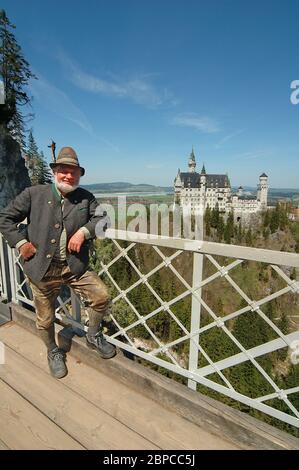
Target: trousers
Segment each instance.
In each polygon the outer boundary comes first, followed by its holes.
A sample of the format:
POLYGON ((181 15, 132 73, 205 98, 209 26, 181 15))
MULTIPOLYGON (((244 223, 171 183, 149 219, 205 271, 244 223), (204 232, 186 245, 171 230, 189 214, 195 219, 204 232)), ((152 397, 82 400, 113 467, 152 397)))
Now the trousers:
POLYGON ((80 276, 72 274, 67 264, 58 263, 52 262, 48 270, 42 280, 35 284, 29 279, 30 286, 32 291, 34 304, 36 309, 36 325, 37 329, 47 329, 54 323, 55 317, 55 303, 60 290, 61 285, 65 285, 70 286, 86 307, 90 308, 97 317, 103 317, 110 301, 108 290, 103 281, 99 278, 95 272, 88 270, 80 276))

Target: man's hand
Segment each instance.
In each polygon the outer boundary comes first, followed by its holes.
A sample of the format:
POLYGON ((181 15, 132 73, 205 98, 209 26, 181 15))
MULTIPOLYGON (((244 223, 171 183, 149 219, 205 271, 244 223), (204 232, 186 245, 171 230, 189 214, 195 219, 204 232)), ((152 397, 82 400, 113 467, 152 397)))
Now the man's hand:
POLYGON ((26 242, 28 243, 24 243, 20 248, 19 251, 22 257, 26 260, 28 260, 34 256, 36 252, 36 248, 34 246, 31 242, 26 242))
POLYGON ((70 239, 68 243, 68 251, 71 252, 75 252, 79 253, 80 250, 83 243, 85 239, 85 236, 83 232, 84 231, 78 230, 70 239))

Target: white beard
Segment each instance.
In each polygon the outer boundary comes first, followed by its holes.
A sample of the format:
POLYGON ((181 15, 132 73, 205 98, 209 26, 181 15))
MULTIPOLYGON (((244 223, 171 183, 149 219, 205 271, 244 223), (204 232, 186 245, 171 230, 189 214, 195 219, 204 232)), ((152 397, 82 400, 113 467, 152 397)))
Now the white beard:
POLYGON ((69 193, 73 191, 78 188, 79 184, 73 186, 63 182, 58 183, 55 177, 55 183, 57 188, 63 193, 69 193))

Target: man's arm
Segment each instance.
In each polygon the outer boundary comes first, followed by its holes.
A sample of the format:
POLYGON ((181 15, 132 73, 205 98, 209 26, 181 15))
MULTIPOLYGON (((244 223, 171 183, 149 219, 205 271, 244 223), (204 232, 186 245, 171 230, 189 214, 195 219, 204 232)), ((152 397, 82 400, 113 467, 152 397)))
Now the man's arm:
POLYGON ((106 224, 107 216, 106 212, 99 211, 99 206, 97 200, 92 196, 89 202, 89 213, 90 217, 88 222, 84 226, 80 227, 76 233, 71 237, 68 243, 68 252, 74 251, 79 253, 84 240, 93 239, 96 235, 96 227, 99 222, 104 219, 105 225, 102 229, 104 232, 107 227, 107 222, 106 224))
POLYGON ((25 218, 29 216, 31 207, 31 200, 29 188, 27 188, 19 194, 8 206, 0 211, 0 230, 8 242, 11 247, 15 247, 19 248, 26 241, 29 241, 24 238, 24 234, 17 228, 17 224, 21 223, 25 218))
POLYGON ((89 206, 89 210, 90 218, 87 224, 80 228, 83 229, 85 236, 86 239, 91 238, 95 238, 96 234, 95 231, 97 223, 103 218, 103 215, 99 215, 99 211, 96 210, 98 206, 98 202, 94 196, 90 201, 89 206), (89 236, 88 237, 87 231, 89 232, 89 236))

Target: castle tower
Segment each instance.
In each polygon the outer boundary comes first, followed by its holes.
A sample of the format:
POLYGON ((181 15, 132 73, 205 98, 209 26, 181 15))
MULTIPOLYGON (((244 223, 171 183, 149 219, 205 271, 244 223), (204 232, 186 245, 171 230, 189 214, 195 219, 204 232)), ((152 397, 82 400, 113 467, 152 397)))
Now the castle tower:
POLYGON ((183 184, 181 178, 180 168, 179 170, 178 168, 178 173, 174 181, 174 203, 179 203, 181 190, 182 190, 183 184))
POLYGON ((268 181, 268 177, 264 172, 259 178, 259 182, 257 194, 257 198, 261 203, 261 210, 266 210, 267 208, 268 189, 269 189, 268 181))
POLYGON ((188 163, 189 171, 191 173, 195 173, 196 168, 196 164, 194 151, 192 147, 192 151, 190 155, 188 163))
POLYGON ((206 177, 206 173, 204 167, 204 165, 201 173, 200 176, 200 207, 202 214, 205 210, 206 206, 206 183, 207 185, 206 177))

